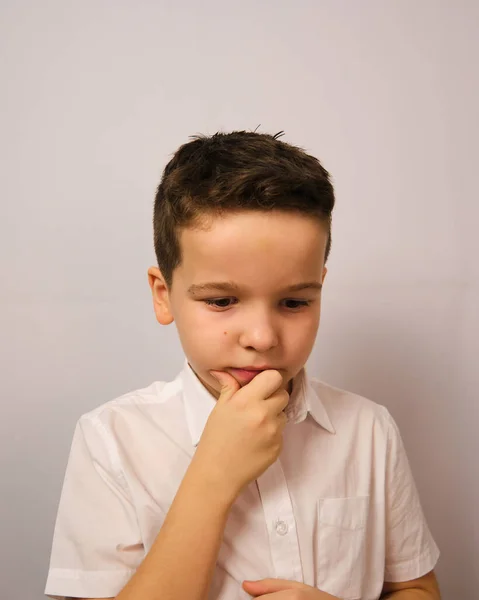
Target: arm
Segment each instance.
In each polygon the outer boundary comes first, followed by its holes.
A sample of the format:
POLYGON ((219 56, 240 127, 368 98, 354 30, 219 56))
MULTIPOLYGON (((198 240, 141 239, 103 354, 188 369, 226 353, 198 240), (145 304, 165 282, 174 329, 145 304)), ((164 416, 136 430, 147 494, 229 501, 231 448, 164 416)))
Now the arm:
POLYGON ((441 600, 440 593, 436 577, 434 571, 431 571, 420 578, 404 582, 384 582, 384 584, 380 600, 441 600))
POLYGON ((117 596, 117 600, 203 600, 207 598, 229 511, 235 499, 226 489, 213 486, 207 480, 204 472, 197 468, 193 460, 181 484, 154 544, 134 575, 123 589, 117 596))
POLYGON ((197 468, 193 459, 178 490, 170 509, 151 549, 133 576, 116 598, 100 599, 77 599, 81 600, 185 600, 206 600, 210 585, 230 508, 235 500, 223 490, 210 484, 202 471, 197 468))
MULTIPOLYGON (((152 547, 146 557, 140 556, 135 566, 134 575, 114 588, 121 590, 114 600, 207 600, 229 513, 238 495, 245 485, 257 478, 278 458, 282 448, 282 433, 288 419, 283 412, 288 403, 289 395, 281 386, 283 381, 281 374, 271 369, 258 375, 252 382, 241 388, 234 378, 226 373, 214 371, 222 386, 220 397, 208 419, 196 451, 152 547)), ((101 542, 111 554, 112 545, 101 537, 94 548, 97 560, 103 555, 98 548, 101 542)), ((95 514, 94 496, 88 492, 86 499, 93 504, 90 514, 95 514)), ((109 496, 105 509, 114 504, 109 496)), ((103 589, 114 589, 113 583, 103 589)), ((82 537, 80 529, 76 542, 82 537)))
POLYGON ((224 474, 227 470, 223 467, 211 468, 211 461, 199 461, 200 447, 191 461, 153 544, 147 555, 141 545, 141 532, 135 528, 136 516, 132 503, 119 486, 103 447, 90 422, 83 421, 76 429, 61 499, 54 543, 53 573, 60 572, 60 576, 53 578, 45 593, 53 597, 96 598, 123 600, 206 600, 229 513, 239 490, 224 474), (115 551, 116 544, 126 541, 135 545, 134 556, 115 551), (69 573, 75 569, 80 575, 77 582, 69 573), (117 578, 102 583, 102 577, 106 574, 117 578), (93 579, 97 573, 98 583, 93 579))

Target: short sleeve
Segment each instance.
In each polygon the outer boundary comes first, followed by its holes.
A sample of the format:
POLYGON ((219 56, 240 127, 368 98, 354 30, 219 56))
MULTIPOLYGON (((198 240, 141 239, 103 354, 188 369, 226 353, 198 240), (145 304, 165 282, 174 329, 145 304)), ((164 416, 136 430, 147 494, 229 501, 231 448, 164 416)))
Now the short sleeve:
POLYGON ((388 430, 386 474, 386 551, 384 580, 390 582, 408 581, 423 576, 434 568, 439 557, 440 553, 428 527, 421 505, 419 497, 399 430, 394 420, 386 409, 388 424, 388 430))
POLYGON ((127 487, 115 459, 114 449, 108 433, 97 416, 86 415, 79 419, 75 429, 59 504, 54 531, 50 563, 45 592, 48 597, 62 599, 69 596, 84 598, 115 597, 127 583, 144 557, 144 551, 134 506, 127 492, 127 487))

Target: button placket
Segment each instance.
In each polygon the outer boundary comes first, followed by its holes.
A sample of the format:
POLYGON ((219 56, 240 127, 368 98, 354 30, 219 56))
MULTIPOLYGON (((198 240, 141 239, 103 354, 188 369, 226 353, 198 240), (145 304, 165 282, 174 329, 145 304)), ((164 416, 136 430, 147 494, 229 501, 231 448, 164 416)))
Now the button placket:
POLYGON ((277 533, 278 533, 278 535, 282 536, 286 535, 289 529, 288 525, 285 521, 279 520, 277 520, 274 525, 277 533))
POLYGON ((276 577, 296 581, 303 583, 303 575, 298 538, 292 503, 281 463, 278 459, 257 479, 257 483, 269 535, 271 555, 276 577))

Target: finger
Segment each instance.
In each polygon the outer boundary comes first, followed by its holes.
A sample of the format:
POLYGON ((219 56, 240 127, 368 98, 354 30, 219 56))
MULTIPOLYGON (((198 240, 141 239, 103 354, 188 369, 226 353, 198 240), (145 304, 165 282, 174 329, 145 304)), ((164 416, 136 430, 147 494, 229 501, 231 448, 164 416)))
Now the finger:
POLYGON ((291 593, 289 589, 281 591, 269 593, 257 595, 249 593, 253 598, 257 598, 259 600, 291 600, 291 593))
POLYGON ((266 400, 266 401, 271 409, 271 414, 280 415, 284 412, 289 404, 290 398, 289 394, 285 390, 281 390, 266 400))
POLYGON ((283 379, 279 371, 269 369, 262 372, 255 376, 254 379, 242 388, 242 394, 244 389, 249 391, 246 393, 252 393, 257 397, 259 396, 265 399, 267 399, 275 393, 283 384, 283 379))
POLYGON ((267 578, 259 580, 244 580, 243 585, 249 587, 247 588, 255 589, 266 592, 272 592, 293 589, 311 589, 310 586, 303 583, 292 580, 277 578, 267 578))
POLYGON ((217 371, 213 370, 208 372, 219 382, 221 386, 220 397, 217 402, 224 402, 230 399, 240 388, 239 384, 234 377, 227 373, 223 371, 217 371))

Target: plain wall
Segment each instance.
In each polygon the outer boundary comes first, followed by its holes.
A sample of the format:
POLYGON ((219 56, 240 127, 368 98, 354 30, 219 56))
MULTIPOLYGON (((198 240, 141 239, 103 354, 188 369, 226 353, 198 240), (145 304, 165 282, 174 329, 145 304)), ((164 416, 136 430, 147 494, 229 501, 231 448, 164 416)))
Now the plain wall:
POLYGON ((162 328, 154 318, 146 269, 155 263, 151 225, 154 191, 168 157, 189 135, 236 129, 285 130, 285 139, 317 155, 333 176, 337 197, 329 272, 324 290, 321 329, 308 365, 313 375, 387 405, 400 426, 429 524, 442 553, 437 571, 445 600, 476 600, 479 587, 478 401, 478 218, 479 4, 473 0, 329 1, 117 1, 2 1, 0 6, 1 100, 1 363, 2 367, 0 596, 9 600, 41 600, 45 583, 55 518, 75 422, 81 414, 115 397, 158 380, 173 379, 184 360, 174 325, 162 328))

